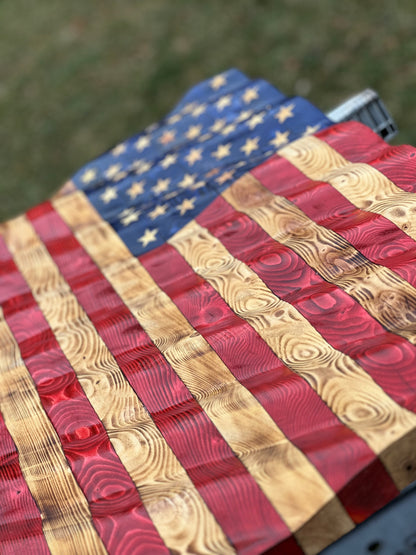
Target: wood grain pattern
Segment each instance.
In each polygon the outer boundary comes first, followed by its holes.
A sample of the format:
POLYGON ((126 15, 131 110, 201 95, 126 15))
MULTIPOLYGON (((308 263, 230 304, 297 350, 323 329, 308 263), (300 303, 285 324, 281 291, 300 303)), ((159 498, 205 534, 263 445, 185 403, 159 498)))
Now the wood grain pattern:
MULTIPOLYGON (((176 234, 170 241, 184 257, 220 294, 237 314, 249 322, 278 356, 293 370, 301 374, 342 421, 364 439, 376 453, 380 453, 392 443, 403 437, 416 426, 416 416, 398 406, 385 393, 355 361, 330 346, 299 312, 291 305, 275 296, 250 268, 233 257, 219 241, 194 221, 176 234)), ((394 480, 403 473, 403 469, 392 468, 388 469, 394 480)))
MULTIPOLYGON (((72 221, 73 208, 60 201, 54 204, 62 216, 76 232, 78 239, 101 268, 122 299, 136 316, 138 320, 217 427, 223 436, 257 481, 268 498, 292 530, 298 529, 333 497, 332 491, 302 453, 291 444, 252 395, 237 381, 204 339, 190 325, 167 295, 161 291, 137 259, 130 256, 125 246, 106 223, 88 227, 81 220, 81 213, 91 210, 85 200, 78 194, 77 222, 72 221)), ((344 510, 340 508, 338 519, 352 525, 344 510)))
POLYGON ((224 197, 237 210, 247 213, 272 237, 290 248, 300 256, 327 281, 340 287, 356 300, 378 321, 389 331, 405 338, 416 345, 416 326, 414 316, 416 312, 416 289, 389 269, 372 263, 342 237, 334 232, 315 223, 293 204, 283 197, 274 195, 259 183, 254 177, 247 174, 235 183, 224 193, 224 197))
POLYGON ((23 475, 33 497, 41 512, 43 531, 51 553, 65 553, 77 555, 84 553, 104 554, 106 551, 93 525, 88 504, 69 467, 61 447, 59 439, 43 408, 32 380, 20 356, 19 349, 0 310, 0 348, 2 355, 2 368, 0 374, 0 406, 7 427, 19 452, 19 460, 23 475))
POLYGON ((370 165, 359 163, 350 163, 345 158, 326 143, 315 137, 307 137, 294 142, 280 150, 278 154, 288 160, 311 179, 329 182, 334 187, 356 206, 361 209, 383 215, 412 238, 416 240, 416 198, 414 194, 405 191, 398 187, 384 175, 370 165))
MULTIPOLYGON (((103 424, 118 456, 130 475, 155 526, 168 547, 178 553, 187 551, 191 546, 200 553, 233 552, 225 536, 187 475, 121 371, 114 358, 98 334, 29 222, 22 217, 13 222, 6 237, 19 269, 27 281, 61 348, 74 370, 85 393, 103 424)), ((152 538, 151 527, 142 516, 141 521, 131 523, 141 528, 131 531, 139 537, 143 552, 150 550, 154 553, 167 551, 152 538)), ((125 538, 118 538, 119 549, 125 538)), ((134 502, 140 504, 140 498, 134 502)))
POLYGON ((84 308, 98 332, 114 355, 119 365, 155 422, 233 545, 243 553, 248 549, 263 551, 278 543, 293 553, 300 551, 289 531, 238 458, 233 453, 195 399, 164 358, 101 272, 75 238, 69 228, 47 202, 28 215, 52 257, 84 308))
MULTIPOLYGON (((332 487, 355 522, 360 522, 393 499, 398 492, 386 470, 365 442, 342 423, 302 377, 288 369, 267 346, 266 352, 257 348, 248 339, 254 336, 260 337, 250 325, 235 314, 212 287, 198 275, 191 280, 190 265, 168 244, 164 250, 171 249, 167 258, 161 247, 140 258, 160 283, 165 281, 170 295, 186 309, 186 298, 189 294, 192 304, 186 312, 187 317, 198 325, 228 366, 235 369, 239 381, 248 382, 261 402, 289 438, 306 454, 332 487), (174 281, 172 273, 183 276, 181 281, 174 281), (267 349, 275 361, 268 360, 267 349), (364 487, 367 493, 360 495, 364 487), (204 304, 198 297, 206 299, 204 304), (382 482, 387 488, 380 488, 382 482)), ((262 280, 276 296, 292 304, 332 346, 354 358, 390 396, 407 408, 414 407, 416 381, 413 377, 416 357, 411 356, 414 346, 404 339, 389 333, 358 304, 342 290, 325 281, 294 252, 271 238, 260 226, 246 215, 233 209, 221 196, 197 217, 197 222, 208 229, 227 249, 231 254, 249 266, 262 280), (392 364, 398 368, 397 372, 391 373, 392 364), (388 352, 382 350, 385 342, 388 352)))
POLYGON ((0 411, 0 543, 2 555, 12 555, 25 552, 34 553, 41 555, 46 555, 50 553, 42 528, 41 514, 33 498, 22 474, 19 462, 19 455, 12 438, 6 427, 4 420, 0 411))

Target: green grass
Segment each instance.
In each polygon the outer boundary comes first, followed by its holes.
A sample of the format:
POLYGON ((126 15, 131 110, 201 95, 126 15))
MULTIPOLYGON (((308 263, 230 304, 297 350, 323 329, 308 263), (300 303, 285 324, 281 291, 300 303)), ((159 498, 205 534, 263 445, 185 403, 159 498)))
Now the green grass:
POLYGON ((194 0, 141 0, 137 2, 126 0, 72 0, 68 2, 53 0, 3 0, 0 4, 0 201, 0 218, 5 219, 47 198, 82 165, 114 144, 163 116, 192 84, 230 67, 237 67, 253 77, 264 77, 288 95, 297 94, 306 96, 323 110, 328 110, 350 95, 368 86, 377 89, 401 128, 397 141, 416 144, 416 5, 413 0, 399 2, 350 0, 346 2, 323 0, 299 1, 235 0, 202 2, 194 0))

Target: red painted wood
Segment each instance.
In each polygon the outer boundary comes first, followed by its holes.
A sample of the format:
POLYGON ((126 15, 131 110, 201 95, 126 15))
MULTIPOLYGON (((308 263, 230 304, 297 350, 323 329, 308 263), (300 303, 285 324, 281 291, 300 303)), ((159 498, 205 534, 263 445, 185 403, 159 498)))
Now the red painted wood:
POLYGON ((43 533, 40 512, 33 499, 20 469, 18 452, 0 413, 0 549, 2 554, 9 555, 23 552, 41 554, 46 554, 50 553, 43 533))
MULTIPOLYGON (((296 306, 331 345, 354 358, 395 401, 416 413, 416 376, 414 370, 416 363, 416 348, 405 339, 387 331, 355 301, 340 289, 318 277, 299 256, 280 244, 277 249, 291 259, 285 263, 285 267, 297 265, 310 276, 299 293, 300 299, 292 300, 293 291, 287 291, 290 295, 287 300, 296 306)), ((416 251, 414 241, 385 218, 358 210, 328 184, 311 181, 284 159, 275 157, 251 172, 262 184, 274 193, 285 196, 317 223, 335 231, 346 239, 372 262, 385 265, 416 287, 416 251)), ((287 277, 274 267, 268 271, 271 281, 268 285, 280 291, 288 282, 287 277)), ((269 241, 265 235, 263 241, 269 241)))
POLYGON ((135 552, 148 553, 150 548, 155 553, 168 553, 145 510, 133 482, 114 451, 104 428, 84 393, 72 368, 63 354, 51 330, 23 278, 12 260, 2 239, 0 239, 0 263, 7 265, 8 271, 5 281, 0 278, 0 298, 6 320, 17 342, 24 362, 36 386, 43 407, 57 432, 70 467, 88 502, 96 529, 110 553, 124 553, 133 540, 142 547, 135 552))
MULTIPOLYGON (((331 486, 336 491, 353 519, 359 522, 394 498, 398 492, 391 479, 368 446, 350 430, 343 425, 305 382, 296 374, 297 383, 304 385, 297 391, 290 390, 283 406, 277 396, 266 405, 265 399, 261 401, 291 441, 298 445, 318 469, 331 486), (373 482, 366 481, 366 487, 371 488, 371 495, 359 498, 356 493, 370 466, 373 470, 373 482)), ((211 233, 220 240, 235 257, 248 264, 276 295, 290 303, 311 321, 311 311, 306 309, 298 300, 312 300, 312 306, 316 314, 311 323, 322 333, 332 328, 334 319, 338 326, 338 314, 329 310, 322 298, 336 288, 323 280, 290 250, 274 241, 256 224, 246 216, 236 212, 223 198, 219 198, 198 217, 198 222, 208 228, 211 233), (323 302, 323 306, 316 306, 316 302, 323 302)), ((270 382, 264 384, 267 395, 273 395, 273 389, 270 382)), ((259 366, 264 373, 268 367, 263 359, 259 366)), ((279 378, 277 374, 274 387, 280 392, 279 378)), ((246 344, 242 352, 250 351, 252 347, 246 344)), ((214 297, 215 292, 211 291, 207 297, 214 297)), ((347 334, 345 344, 350 339, 347 334)), ((342 338, 340 332, 335 336, 342 338)))
POLYGON ((59 216, 50 205, 46 204, 29 213, 33 225, 100 335, 115 357, 120 367, 219 523, 237 550, 242 553, 259 553, 287 539, 291 552, 296 553, 300 551, 286 526, 240 461, 233 453, 196 401, 101 273, 59 216))

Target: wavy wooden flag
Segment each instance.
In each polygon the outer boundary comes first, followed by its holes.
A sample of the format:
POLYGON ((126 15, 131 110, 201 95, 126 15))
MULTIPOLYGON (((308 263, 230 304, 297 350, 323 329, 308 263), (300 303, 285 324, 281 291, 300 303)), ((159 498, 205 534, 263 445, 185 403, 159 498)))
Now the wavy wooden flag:
POLYGON ((0 243, 0 491, 0 551, 40 553, 318 553, 389 502, 416 477, 416 374, 415 152, 411 147, 390 147, 359 123, 332 125, 322 113, 302 99, 287 99, 264 81, 251 81, 233 69, 193 88, 163 122, 122 143, 81 169, 55 198, 2 225, 0 243))

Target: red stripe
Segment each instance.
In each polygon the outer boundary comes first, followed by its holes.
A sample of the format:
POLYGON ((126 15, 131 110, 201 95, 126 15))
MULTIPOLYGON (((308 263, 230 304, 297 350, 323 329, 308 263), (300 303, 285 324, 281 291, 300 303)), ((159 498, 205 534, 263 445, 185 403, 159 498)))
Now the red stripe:
MULTIPOLYGON (((246 553, 260 552, 290 536, 290 532, 240 461, 235 456, 201 408, 93 262, 76 240, 57 213, 50 211, 49 205, 44 205, 44 216, 39 208, 36 214, 29 214, 35 228, 100 335, 113 354, 129 382, 149 412, 158 427, 231 542, 239 552, 246 553)), ((293 553, 297 552, 297 547, 293 540, 289 540, 293 553)))
POLYGON ((319 132, 315 135, 320 139, 326 142, 348 160, 354 162, 366 163, 377 158, 382 155, 385 150, 389 149, 389 145, 378 135, 365 125, 361 123, 353 121, 349 121, 334 125, 319 132))
MULTIPOLYGON (((280 360, 278 365, 272 358, 266 359, 260 351, 256 356, 257 366, 253 366, 253 372, 262 370, 266 377, 265 395, 271 396, 260 399, 262 403, 290 440, 302 450, 338 494, 354 521, 360 521, 392 499, 398 493, 389 476, 365 442, 342 424, 317 395, 298 375, 290 372, 292 377, 286 392, 282 388, 282 378, 289 374, 280 360), (357 495, 363 482, 371 491, 367 497, 357 495), (373 480, 364 482, 370 467, 373 480), (281 402, 282 394, 287 397, 281 402)), ((244 215, 236 211, 221 196, 196 219, 219 239, 234 256, 250 266, 275 294, 290 303, 309 319, 315 328, 321 328, 320 318, 324 307, 318 304, 328 288, 332 294, 333 287, 322 280, 300 259, 290 251, 270 238, 257 224, 244 215), (305 291, 319 293, 312 305, 313 309, 318 308, 318 315, 305 310, 305 306, 300 301, 305 297, 305 291)), ((244 344, 240 351, 244 358, 255 348, 256 342, 244 344)), ((213 303, 216 298, 215 290, 205 291, 205 302, 213 303)), ((242 361, 234 366, 239 380, 247 379, 240 368, 242 361)), ((218 343, 215 349, 222 349, 221 338, 215 338, 218 343)), ((206 330, 207 340, 211 340, 211 332, 206 330)), ((220 356, 227 356, 227 349, 223 349, 220 356)), ((164 272, 159 271, 161 280, 164 272)))
POLYGON ((103 426, 82 390, 74 372, 61 350, 51 330, 23 278, 11 258, 2 239, 0 245, 0 260, 8 269, 6 279, 0 281, 0 300, 3 304, 5 318, 18 344, 24 362, 35 383, 43 406, 59 436, 64 452, 73 473, 89 504, 94 524, 109 552, 120 553, 131 543, 132 534, 143 547, 143 552, 150 548, 156 553, 167 553, 166 549, 145 510, 133 482, 113 449, 103 426))
MULTIPOLYGON (((264 234, 263 241, 268 241, 273 248, 289 257, 291 267, 297 266, 304 276, 303 289, 296 301, 291 301, 308 319, 331 345, 354 358, 393 399, 403 407, 416 412, 416 376, 414 370, 416 363, 416 347, 401 337, 387 331, 345 292, 320 278, 301 258, 285 247, 272 241, 264 234), (390 371, 394 366, 395 372, 390 371)), ((339 233, 373 262, 383 263, 416 287, 416 264, 414 242, 383 217, 364 213, 357 209, 328 184, 311 181, 284 159, 276 158, 256 168, 252 173, 262 184, 274 193, 284 195, 316 222, 339 233), (370 222, 375 222, 373 231, 370 222)), ((283 274, 274 266, 268 270, 268 286, 283 294, 288 286, 286 295, 293 295, 292 285, 287 278, 289 274, 283 274)))
POLYGON ((316 135, 322 140, 328 144, 348 160, 352 162, 363 162, 369 164, 382 173, 400 188, 408 192, 416 192, 416 149, 410 145, 390 146, 380 137, 364 125, 354 122, 348 122, 324 130, 316 135))
POLYGON ((33 499, 22 474, 19 463, 18 453, 0 412, 0 548, 0 552, 4 555, 10 555, 18 553, 25 553, 48 554, 49 550, 43 533, 40 512, 33 499))

